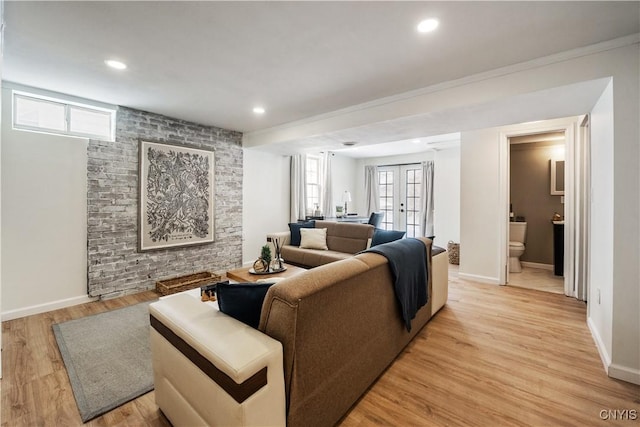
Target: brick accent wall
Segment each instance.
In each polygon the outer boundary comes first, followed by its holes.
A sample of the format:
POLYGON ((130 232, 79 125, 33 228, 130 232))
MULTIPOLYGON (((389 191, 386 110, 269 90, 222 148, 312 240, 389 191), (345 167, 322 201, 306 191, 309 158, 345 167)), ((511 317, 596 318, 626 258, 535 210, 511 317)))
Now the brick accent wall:
POLYGON ((242 179, 243 157, 241 143, 242 133, 196 124, 142 111, 121 107, 117 113, 116 142, 90 140, 88 149, 88 294, 106 299, 155 288, 155 281, 202 271, 222 272, 240 265, 242 258, 242 179), (169 142, 199 148, 214 149, 215 156, 215 243, 144 252, 137 252, 138 214, 138 139, 156 142, 169 142))

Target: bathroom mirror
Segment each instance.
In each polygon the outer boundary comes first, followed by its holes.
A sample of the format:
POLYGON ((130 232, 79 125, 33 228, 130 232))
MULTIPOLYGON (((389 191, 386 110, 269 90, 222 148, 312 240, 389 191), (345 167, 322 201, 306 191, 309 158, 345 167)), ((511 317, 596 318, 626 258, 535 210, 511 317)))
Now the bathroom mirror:
POLYGON ((551 195, 564 195, 565 173, 565 160, 556 160, 550 159, 550 165, 551 179, 550 177, 551 186, 550 190, 551 195))

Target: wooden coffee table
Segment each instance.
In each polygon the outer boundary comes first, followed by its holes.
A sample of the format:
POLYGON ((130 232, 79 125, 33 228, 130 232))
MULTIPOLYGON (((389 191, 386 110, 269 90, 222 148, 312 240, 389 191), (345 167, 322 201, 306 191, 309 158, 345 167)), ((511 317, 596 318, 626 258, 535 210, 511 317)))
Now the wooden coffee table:
POLYGON ((284 263, 284 265, 287 269, 283 272, 268 274, 253 274, 249 273, 250 268, 241 268, 227 271, 226 275, 229 280, 234 280, 240 282, 254 282, 260 279, 265 279, 277 277, 278 278, 288 278, 305 271, 306 269, 284 263))

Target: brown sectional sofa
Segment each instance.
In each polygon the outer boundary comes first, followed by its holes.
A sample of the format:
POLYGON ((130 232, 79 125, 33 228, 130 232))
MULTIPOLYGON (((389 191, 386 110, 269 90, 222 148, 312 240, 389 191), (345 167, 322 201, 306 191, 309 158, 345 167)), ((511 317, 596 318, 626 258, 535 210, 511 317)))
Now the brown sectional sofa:
POLYGON ((405 328, 394 291, 394 284, 386 257, 373 253, 364 253, 314 268, 279 282, 270 288, 263 304, 259 329, 254 329, 220 312, 215 303, 203 303, 195 296, 178 294, 163 298, 149 307, 152 320, 151 340, 157 404, 174 425, 230 425, 331 426, 340 419, 421 329, 446 302, 448 290, 446 252, 431 259, 431 240, 420 238, 426 248, 429 278, 424 285, 428 289, 429 302, 417 311, 410 333, 405 328), (181 349, 177 342, 186 343, 187 350, 181 349))
POLYGON ((326 221, 315 221, 315 228, 327 228, 327 237, 326 239, 328 250, 306 249, 291 245, 291 239, 290 232, 271 233, 267 235, 268 240, 278 238, 282 245, 282 258, 288 263, 309 268, 315 267, 351 257, 355 254, 368 248, 374 233, 374 228, 372 225, 355 223, 345 223, 326 221))

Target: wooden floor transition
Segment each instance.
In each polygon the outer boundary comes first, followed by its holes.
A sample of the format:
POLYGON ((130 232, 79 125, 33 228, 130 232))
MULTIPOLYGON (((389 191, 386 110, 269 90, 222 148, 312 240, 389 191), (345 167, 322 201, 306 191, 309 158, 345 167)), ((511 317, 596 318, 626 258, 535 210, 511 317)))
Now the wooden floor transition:
POLYGON ((521 273, 509 273, 509 279, 508 286, 512 286, 529 289, 532 289, 560 294, 564 294, 564 277, 560 276, 555 276, 553 270, 523 266, 521 273))
MULTIPOLYGON (((640 418, 640 387, 607 377, 585 321, 585 304, 564 296, 532 290, 480 284, 458 278, 456 272, 451 271, 449 303, 425 328, 341 421, 343 427, 380 425, 385 426, 557 426, 638 425, 638 421, 602 420, 600 411, 633 410, 640 418)), ((51 329, 52 324, 121 307, 156 298, 156 293, 148 292, 112 300, 90 303, 2 323, 3 355, 2 360, 4 378, 1 382, 1 426, 75 426, 81 423, 68 378, 51 329)), ((86 424, 90 426, 170 426, 155 405, 154 393, 151 392, 86 424)))

